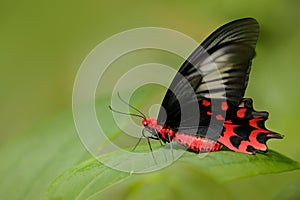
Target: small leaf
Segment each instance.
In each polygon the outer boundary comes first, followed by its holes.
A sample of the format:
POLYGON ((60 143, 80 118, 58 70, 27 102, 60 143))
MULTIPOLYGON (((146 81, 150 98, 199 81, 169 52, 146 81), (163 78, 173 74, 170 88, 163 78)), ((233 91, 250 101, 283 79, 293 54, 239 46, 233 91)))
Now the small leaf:
MULTIPOLYGON (((262 174, 277 173, 299 169, 300 164, 274 151, 270 151, 265 154, 250 155, 228 151, 220 151, 208 154, 203 158, 199 158, 199 155, 191 152, 187 152, 170 167, 165 168, 156 172, 140 175, 131 175, 133 182, 129 182, 121 187, 111 188, 111 186, 130 177, 130 173, 118 172, 102 165, 96 160, 90 160, 68 170, 61 176, 56 179, 50 186, 47 191, 47 198, 50 199, 60 198, 71 199, 75 198, 80 199, 103 196, 102 191, 105 195, 119 199, 117 195, 125 196, 123 195, 138 197, 142 197, 138 194, 146 194, 150 187, 159 194, 164 193, 168 196, 168 192, 163 187, 164 184, 169 185, 168 180, 174 181, 173 190, 183 194, 193 185, 191 180, 182 181, 187 177, 191 177, 205 174, 205 180, 214 184, 218 184, 215 182, 224 182, 246 177, 256 176, 262 174), (143 186, 135 186, 146 191, 137 191, 133 195, 131 186, 141 185, 143 186), (161 191, 152 184, 157 184, 163 182, 161 191), (115 194, 114 190, 119 191, 119 194, 115 194), (149 185, 146 188, 143 184, 149 185), (185 187, 185 183, 190 186, 185 187), (84 180, 89 180, 88 183, 84 180), (182 183, 177 185, 177 182, 182 183), (107 188, 108 191, 104 192, 107 188)), ((109 155, 113 159, 117 156, 123 157, 121 152, 115 152, 109 155)), ((199 178, 197 187, 201 185, 201 179, 199 178)), ((207 193, 203 192, 204 197, 207 193)), ((104 157, 108 157, 106 154, 104 157)))

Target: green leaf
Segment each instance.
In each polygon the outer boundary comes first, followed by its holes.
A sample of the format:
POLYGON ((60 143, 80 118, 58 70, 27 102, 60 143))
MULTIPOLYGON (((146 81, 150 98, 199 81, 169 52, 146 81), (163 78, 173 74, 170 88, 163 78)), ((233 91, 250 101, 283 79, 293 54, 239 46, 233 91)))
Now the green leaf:
MULTIPOLYGON (((0 147, 0 158, 1 162, 0 169, 0 199, 42 199, 47 188, 46 199, 55 199, 59 198, 68 199, 76 198, 80 199, 93 198, 97 199, 98 195, 116 196, 123 194, 133 198, 138 198, 151 187, 162 195, 173 196, 167 191, 160 191, 156 188, 159 182, 164 183, 159 189, 169 185, 168 179, 172 180, 170 191, 176 190, 179 197, 185 193, 194 194, 190 189, 196 190, 205 196, 210 189, 216 187, 220 189, 221 193, 226 193, 225 187, 219 184, 220 182, 258 175, 299 169, 299 164, 275 152, 271 151, 266 154, 247 155, 226 151, 222 151, 208 154, 205 158, 199 159, 197 154, 188 152, 173 165, 160 171, 139 176, 113 170, 104 166, 94 159, 86 161, 90 156, 80 141, 74 126, 72 114, 69 110, 58 116, 5 146, 0 147), (193 188, 206 183, 205 190, 193 188), (150 185, 142 186, 143 180, 147 180, 150 185), (135 189, 135 185, 141 185, 139 190, 135 189), (113 192, 115 187, 120 193, 113 192), (189 183, 195 184, 190 187, 189 183)), ((117 138, 124 135, 116 126, 110 116, 110 112, 107 107, 111 98, 102 98, 97 103, 97 109, 101 114, 100 119, 105 125, 108 134, 111 139, 117 138)), ((103 159, 116 158, 121 158, 125 155, 120 152, 114 152, 103 156, 103 159)), ((141 97, 134 99, 134 105, 146 104, 148 96, 141 97)), ((148 146, 140 146, 140 148, 149 151, 148 146)), ((128 145, 132 146, 137 141, 133 139, 133 144, 128 145)), ((127 145, 127 140, 123 142, 127 145)))
MULTIPOLYGON (((198 181, 197 188, 204 179, 207 187, 207 182, 211 185, 217 185, 221 182, 231 181, 235 179, 254 176, 262 174, 276 173, 300 169, 300 164, 274 151, 270 151, 265 154, 249 155, 227 151, 221 151, 210 153, 201 159, 196 153, 187 152, 171 166, 155 172, 141 175, 132 175, 128 173, 118 172, 103 165, 94 159, 83 163, 68 170, 54 181, 50 186, 47 191, 46 199, 55 199, 59 198, 68 199, 85 199, 89 198, 94 199, 105 196, 117 199, 124 199, 126 196, 129 199, 137 199, 145 195, 144 199, 149 199, 146 197, 153 197, 149 191, 159 194, 157 197, 163 199, 164 195, 173 196, 167 191, 177 191, 179 196, 187 193, 195 195, 190 189, 194 187, 192 183, 198 181), (110 187, 126 179, 131 176, 130 180, 118 186, 110 187), (192 178, 190 177, 197 177, 197 181, 192 178), (184 185, 188 183, 188 188, 184 185)), ((114 152, 108 156, 104 155, 103 157, 114 159, 124 156, 121 152, 114 152)), ((201 191, 199 187, 196 191, 198 195, 207 196, 208 187, 201 191)))

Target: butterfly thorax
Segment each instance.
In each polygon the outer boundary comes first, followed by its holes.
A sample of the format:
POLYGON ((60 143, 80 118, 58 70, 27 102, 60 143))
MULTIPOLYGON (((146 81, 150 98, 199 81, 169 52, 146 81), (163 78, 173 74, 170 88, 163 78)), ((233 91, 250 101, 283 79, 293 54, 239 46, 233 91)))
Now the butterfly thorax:
POLYGON ((168 142, 168 143, 172 141, 174 137, 176 132, 175 132, 171 129, 170 128, 166 128, 158 124, 157 123, 157 119, 153 118, 144 118, 142 121, 142 125, 155 137, 157 137, 163 141, 164 143, 168 142))

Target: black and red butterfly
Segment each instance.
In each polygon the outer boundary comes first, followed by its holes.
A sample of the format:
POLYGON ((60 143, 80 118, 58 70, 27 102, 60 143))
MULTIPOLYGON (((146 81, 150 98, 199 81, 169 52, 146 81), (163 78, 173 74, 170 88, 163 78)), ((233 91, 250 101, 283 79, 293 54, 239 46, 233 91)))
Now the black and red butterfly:
POLYGON ((268 118, 268 112, 259 112, 254 110, 251 98, 243 98, 248 81, 252 60, 255 55, 255 48, 259 33, 259 26, 256 20, 252 18, 245 18, 236 20, 224 25, 211 34, 190 56, 183 64, 174 78, 163 100, 159 114, 157 119, 151 118, 147 118, 140 112, 142 120, 142 125, 144 126, 143 135, 148 139, 155 139, 167 143, 175 141, 184 146, 189 150, 196 152, 205 152, 218 151, 224 146, 231 150, 249 154, 253 154, 258 151, 265 152, 267 151, 266 143, 268 139, 273 138, 281 139, 283 136, 265 128, 265 122, 268 118), (151 132, 151 136, 146 136, 145 131, 151 132))

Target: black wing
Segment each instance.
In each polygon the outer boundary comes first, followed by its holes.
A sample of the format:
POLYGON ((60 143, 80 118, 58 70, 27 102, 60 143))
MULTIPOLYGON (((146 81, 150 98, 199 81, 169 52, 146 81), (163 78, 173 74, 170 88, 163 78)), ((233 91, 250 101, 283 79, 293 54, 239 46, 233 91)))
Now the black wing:
POLYGON ((259 26, 256 20, 251 18, 245 18, 236 20, 224 25, 211 34, 191 55, 183 64, 174 78, 163 100, 161 108, 158 117, 158 124, 175 129, 178 127, 199 127, 199 110, 195 109, 195 103, 201 110, 200 99, 224 99, 234 105, 238 105, 243 97, 247 86, 252 59, 255 55, 255 47, 259 33, 259 26), (182 112, 183 109, 186 113, 181 122, 182 112))

